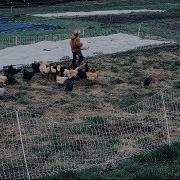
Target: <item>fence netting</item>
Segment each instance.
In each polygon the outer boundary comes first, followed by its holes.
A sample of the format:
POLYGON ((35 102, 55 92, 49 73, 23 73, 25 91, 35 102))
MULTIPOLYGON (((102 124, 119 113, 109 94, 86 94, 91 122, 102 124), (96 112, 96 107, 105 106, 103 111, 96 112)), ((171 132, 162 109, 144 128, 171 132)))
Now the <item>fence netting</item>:
POLYGON ((49 116, 32 113, 26 110, 19 110, 15 109, 11 112, 4 112, 0 114, 0 160, 1 164, 0 173, 0 179, 24 179, 22 178, 33 179, 41 178, 60 171, 79 170, 94 166, 105 166, 116 163, 126 158, 142 153, 147 153, 163 145, 179 140, 180 136, 180 94, 177 92, 160 92, 146 99, 139 103, 130 107, 106 113, 100 113, 96 115, 79 118, 69 122, 62 122, 59 114, 55 119, 49 116))

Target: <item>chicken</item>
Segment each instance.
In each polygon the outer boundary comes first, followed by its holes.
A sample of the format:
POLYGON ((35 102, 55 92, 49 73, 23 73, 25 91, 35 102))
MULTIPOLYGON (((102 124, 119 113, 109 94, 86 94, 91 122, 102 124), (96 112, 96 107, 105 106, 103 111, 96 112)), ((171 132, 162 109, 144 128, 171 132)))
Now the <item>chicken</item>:
POLYGON ((54 74, 55 73, 57 73, 57 70, 55 66, 50 66, 50 72, 54 74))
POLYGON ((18 83, 16 79, 11 75, 7 75, 7 79, 6 84, 9 85, 18 83))
POLYGON ((69 77, 62 77, 57 75, 56 78, 56 83, 62 85, 63 85, 68 78, 69 77))
POLYGON ((81 79, 86 79, 87 77, 86 72, 88 72, 90 68, 88 64, 88 62, 86 62, 82 67, 81 65, 79 69, 78 70, 78 77, 81 79))
POLYGON ((97 70, 93 70, 89 72, 86 72, 87 79, 90 80, 95 80, 98 76, 100 72, 100 71, 97 70))
POLYGON ((0 82, 2 82, 4 84, 7 80, 7 76, 0 75, 0 82))
POLYGON ((79 66, 75 69, 69 69, 70 76, 73 77, 77 77, 79 70, 80 69, 82 69, 86 67, 87 63, 85 63, 79 66))
POLYGON ((27 80, 31 80, 34 75, 34 69, 32 68, 25 68, 23 72, 23 79, 27 80))
POLYGON ((20 69, 16 69, 12 67, 14 66, 10 65, 7 70, 5 70, 4 74, 5 76, 10 75, 8 76, 13 76, 22 70, 20 69))
POLYGON ((56 76, 58 73, 57 66, 55 65, 51 65, 50 68, 50 76, 54 79, 52 80, 56 80, 56 76))
POLYGON ((40 68, 40 63, 32 63, 31 66, 33 69, 34 74, 35 73, 39 73, 40 71, 39 66, 40 68))
POLYGON ((66 68, 65 67, 60 65, 60 71, 59 71, 61 76, 63 77, 64 76, 64 72, 66 68))
POLYGON ((57 71, 60 72, 61 66, 62 65, 57 65, 57 71))
POLYGON ((65 69, 63 73, 64 77, 66 77, 71 78, 72 76, 70 74, 69 70, 65 69))
POLYGON ((69 73, 71 77, 77 77, 79 67, 75 68, 77 69, 69 69, 69 73))
POLYGON ((42 74, 46 74, 46 75, 50 73, 50 65, 46 63, 42 63, 39 67, 39 69, 42 74))
POLYGON ((65 92, 71 92, 73 90, 74 82, 72 79, 68 79, 70 80, 67 80, 65 87, 65 92))
POLYGON ((67 69, 68 69, 70 64, 69 63, 68 61, 64 61, 63 63, 62 61, 61 67, 63 67, 67 69))
POLYGON ((148 75, 150 76, 144 78, 144 82, 143 86, 149 86, 152 80, 152 75, 148 75))

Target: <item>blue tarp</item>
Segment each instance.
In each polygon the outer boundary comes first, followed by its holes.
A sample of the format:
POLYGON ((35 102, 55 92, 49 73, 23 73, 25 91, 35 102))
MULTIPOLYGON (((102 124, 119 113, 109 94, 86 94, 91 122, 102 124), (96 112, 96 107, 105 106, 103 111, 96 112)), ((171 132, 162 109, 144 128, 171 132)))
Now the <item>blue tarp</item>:
POLYGON ((8 19, 4 18, 0 18, 0 32, 8 32, 25 31, 42 30, 49 30, 60 29, 64 29, 64 27, 57 25, 40 24, 27 23, 15 21, 12 21, 8 19))

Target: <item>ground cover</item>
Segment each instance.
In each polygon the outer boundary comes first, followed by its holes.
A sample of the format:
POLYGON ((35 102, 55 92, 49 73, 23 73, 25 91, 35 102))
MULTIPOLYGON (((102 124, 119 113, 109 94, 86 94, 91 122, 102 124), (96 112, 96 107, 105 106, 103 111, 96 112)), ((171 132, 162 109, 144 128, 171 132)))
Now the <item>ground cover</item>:
POLYGON ((141 180, 145 179, 152 180, 156 179, 160 180, 167 179, 179 179, 180 177, 179 165, 180 153, 180 149, 179 142, 172 144, 168 146, 169 145, 163 146, 157 150, 148 154, 140 154, 140 155, 122 162, 116 167, 115 168, 111 167, 106 168, 105 170, 101 168, 94 168, 88 169, 81 171, 77 172, 79 171, 71 172, 73 171, 65 172, 61 172, 54 174, 56 175, 47 176, 46 179, 126 179, 141 180))

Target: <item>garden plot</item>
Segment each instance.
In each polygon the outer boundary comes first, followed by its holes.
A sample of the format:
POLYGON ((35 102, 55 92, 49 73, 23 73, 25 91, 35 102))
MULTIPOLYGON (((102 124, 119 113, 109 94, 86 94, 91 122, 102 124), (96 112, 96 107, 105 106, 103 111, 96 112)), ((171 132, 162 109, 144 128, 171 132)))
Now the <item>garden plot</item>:
POLYGON ((60 13, 56 13, 40 14, 35 14, 32 16, 43 17, 82 17, 87 16, 104 15, 110 15, 127 14, 131 13, 146 12, 165 12, 162 10, 151 10, 145 9, 141 9, 139 10, 110 10, 102 11, 98 11, 82 12, 84 11, 78 12, 72 12, 60 13))
MULTIPOLYGON (((70 39, 66 39, 66 40, 57 41, 57 42, 48 41, 44 41, 37 43, 29 45, 22 45, 14 47, 7 48, 2 50, 0 50, 0 69, 4 66, 14 64, 14 65, 19 64, 29 64, 35 61, 59 61, 62 57, 67 56, 71 57, 72 59, 72 55, 70 47, 70 39)), ((83 53, 84 57, 92 57, 97 55, 108 54, 127 51, 133 49, 140 47, 152 45, 158 45, 166 43, 170 43, 167 41, 160 41, 156 40, 142 39, 136 36, 120 33, 107 36, 90 37, 85 39, 87 40, 89 45, 89 49, 88 50, 84 50, 83 53)), ((82 41, 84 40, 82 37, 82 41)))

